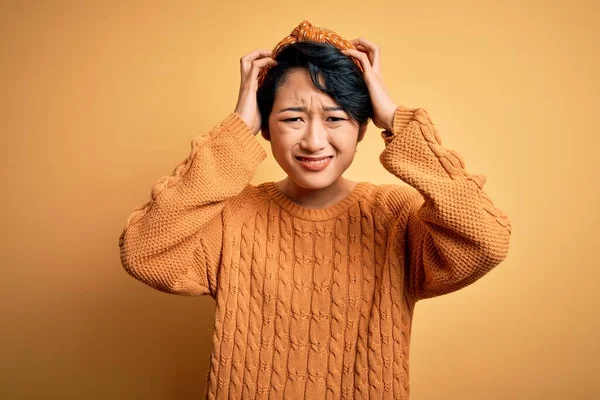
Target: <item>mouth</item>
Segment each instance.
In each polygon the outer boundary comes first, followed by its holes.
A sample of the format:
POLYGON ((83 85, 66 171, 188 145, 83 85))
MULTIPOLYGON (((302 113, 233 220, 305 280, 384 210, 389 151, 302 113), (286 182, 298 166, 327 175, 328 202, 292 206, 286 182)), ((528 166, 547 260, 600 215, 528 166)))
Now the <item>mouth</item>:
POLYGON ((313 157, 306 157, 296 156, 295 158, 300 161, 309 162, 322 162, 329 159, 333 158, 333 156, 313 157))
POLYGON ((314 157, 305 157, 297 156, 295 157, 304 168, 311 171, 319 171, 325 169, 329 165, 331 160, 334 156, 314 157))

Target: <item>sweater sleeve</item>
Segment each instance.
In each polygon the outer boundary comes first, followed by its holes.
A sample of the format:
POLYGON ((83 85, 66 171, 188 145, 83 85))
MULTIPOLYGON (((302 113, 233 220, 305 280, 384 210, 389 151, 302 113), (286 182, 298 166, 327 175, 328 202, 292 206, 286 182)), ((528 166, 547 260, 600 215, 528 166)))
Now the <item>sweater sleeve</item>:
POLYGON ((224 230, 223 211, 227 202, 241 193, 249 184, 259 164, 266 157, 266 153, 246 123, 236 113, 231 113, 208 132, 199 135, 192 140, 190 155, 176 166, 171 175, 162 177, 152 187, 150 200, 135 209, 130 213, 119 239, 121 263, 127 273, 148 286, 164 292, 188 296, 208 294, 215 298, 224 230))
POLYGON ((476 281, 505 259, 508 253, 511 225, 507 216, 495 206, 483 189, 486 178, 482 175, 474 175, 466 172, 464 161, 460 154, 441 145, 441 139, 426 110, 419 108, 414 109, 398 106, 394 115, 392 132, 381 131, 385 147, 379 158, 385 169, 408 184, 406 196, 402 196, 405 203, 403 217, 399 219, 405 226, 402 245, 404 252, 409 289, 417 300, 443 295, 460 289, 476 281))

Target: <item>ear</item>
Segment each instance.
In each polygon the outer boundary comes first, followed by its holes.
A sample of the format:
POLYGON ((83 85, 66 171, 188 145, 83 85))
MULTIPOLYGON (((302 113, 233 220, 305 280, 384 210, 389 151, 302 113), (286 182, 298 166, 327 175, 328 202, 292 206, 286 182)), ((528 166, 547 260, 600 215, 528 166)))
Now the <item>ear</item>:
POLYGON ((365 124, 359 127, 358 139, 357 142, 363 141, 362 140, 367 130, 368 124, 369 123, 365 123, 365 124))
POLYGON ((269 134, 268 130, 262 130, 261 128, 261 134, 264 139, 268 141, 270 141, 270 132, 269 134))

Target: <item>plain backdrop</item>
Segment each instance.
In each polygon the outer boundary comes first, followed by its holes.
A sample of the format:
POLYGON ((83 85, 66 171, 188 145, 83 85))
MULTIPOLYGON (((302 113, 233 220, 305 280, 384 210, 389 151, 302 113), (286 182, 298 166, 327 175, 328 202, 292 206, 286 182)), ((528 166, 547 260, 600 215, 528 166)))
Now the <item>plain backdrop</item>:
MULTIPOLYGON (((183 297, 158 292, 129 277, 120 265, 118 239, 130 211, 149 200, 151 186, 189 155, 191 139, 215 126, 235 108, 239 84, 239 58, 257 48, 270 49, 304 19, 351 39, 362 36, 381 46, 384 83, 397 104, 428 109, 445 146, 462 154, 468 172, 486 175, 485 192, 511 219, 513 230, 508 258, 478 282, 458 292, 418 302, 413 327, 410 360, 411 400, 594 399, 599 397, 599 248, 598 109, 600 105, 598 1, 378 1, 231 2, 224 1, 2 1, 0 5, 0 97, 2 168, 1 182, 0 399, 200 399, 204 393, 213 324, 214 301, 209 297, 183 297)), ((384 148, 379 129, 371 125, 346 178, 380 184, 401 182, 382 168, 378 156, 384 148)), ((269 142, 259 139, 268 153, 252 183, 284 178, 270 151, 269 142)))

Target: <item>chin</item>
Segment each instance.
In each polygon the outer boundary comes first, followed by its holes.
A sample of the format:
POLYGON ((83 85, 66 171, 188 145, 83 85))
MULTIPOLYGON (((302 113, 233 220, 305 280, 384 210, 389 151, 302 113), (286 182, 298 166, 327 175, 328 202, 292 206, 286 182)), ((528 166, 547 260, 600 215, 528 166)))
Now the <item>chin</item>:
POLYGON ((314 174, 302 172, 295 171, 292 174, 288 174, 289 179, 293 181, 297 185, 303 188, 308 189, 316 190, 326 188, 337 182, 338 179, 340 179, 341 174, 333 173, 318 173, 314 174))
POLYGON ((336 179, 327 179, 319 178, 307 179, 305 178, 297 179, 290 177, 297 185, 303 188, 308 189, 316 190, 323 189, 328 187, 336 181, 336 179))

